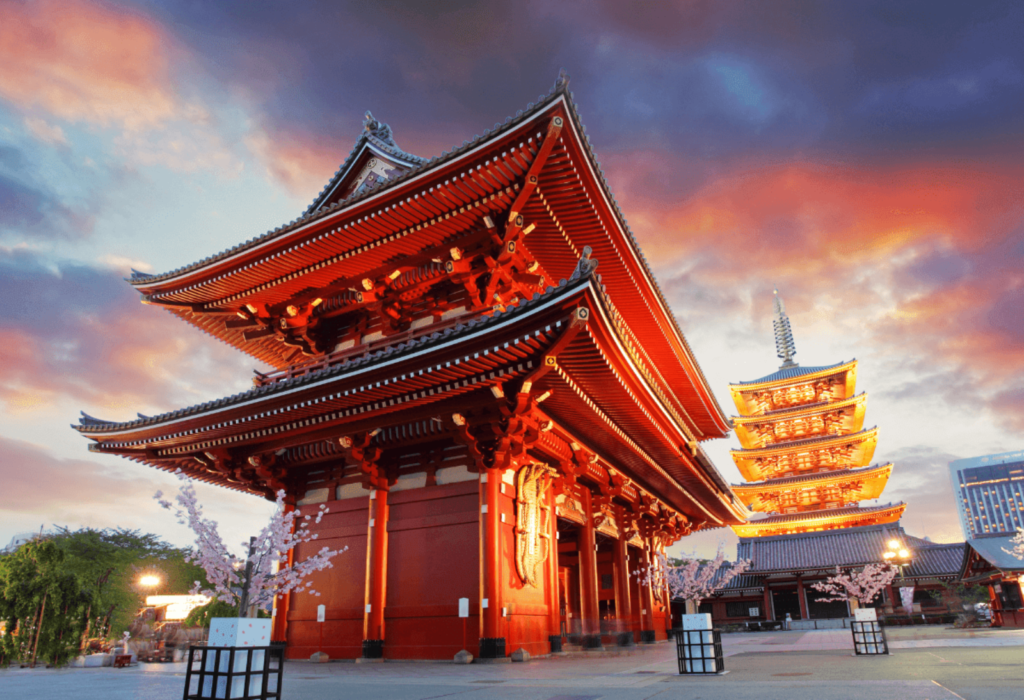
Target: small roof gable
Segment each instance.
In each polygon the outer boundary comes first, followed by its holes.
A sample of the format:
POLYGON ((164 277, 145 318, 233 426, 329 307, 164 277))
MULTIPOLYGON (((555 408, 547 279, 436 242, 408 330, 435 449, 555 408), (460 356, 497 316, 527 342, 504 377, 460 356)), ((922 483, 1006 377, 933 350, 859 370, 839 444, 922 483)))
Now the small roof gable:
POLYGON ((1014 546, 1012 541, 1013 535, 991 535, 967 540, 966 544, 969 549, 973 550, 983 559, 995 568, 1005 572, 1010 571, 1024 571, 1024 561, 1005 550, 1012 550, 1014 546))
POLYGON ((324 207, 374 188, 427 162, 424 158, 409 153, 401 149, 394 140, 390 126, 375 119, 368 110, 364 116, 363 130, 349 155, 312 203, 303 213, 303 218, 324 207))

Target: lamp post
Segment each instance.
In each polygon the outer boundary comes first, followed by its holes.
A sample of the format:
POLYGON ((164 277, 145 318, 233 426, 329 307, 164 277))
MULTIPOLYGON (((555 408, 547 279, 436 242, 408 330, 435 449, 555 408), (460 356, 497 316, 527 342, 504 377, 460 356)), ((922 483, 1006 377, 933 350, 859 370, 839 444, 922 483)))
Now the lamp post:
MULTIPOLYGON (((896 567, 901 582, 904 578, 904 568, 911 563, 911 555, 909 551, 902 543, 895 539, 888 541, 888 548, 883 554, 883 558, 888 565, 896 567)), ((900 586, 901 591, 900 598, 909 616, 911 613, 911 607, 910 603, 906 603, 902 591, 904 586, 900 586)), ((894 589, 889 585, 890 597, 894 597, 892 594, 894 589)), ((896 604, 895 598, 892 602, 894 609, 896 604)))

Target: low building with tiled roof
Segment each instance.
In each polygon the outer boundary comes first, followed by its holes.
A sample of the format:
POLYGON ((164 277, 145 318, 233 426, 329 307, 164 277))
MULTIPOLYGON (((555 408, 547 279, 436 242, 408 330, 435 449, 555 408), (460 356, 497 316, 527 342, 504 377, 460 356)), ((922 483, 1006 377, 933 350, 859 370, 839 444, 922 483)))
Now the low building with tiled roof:
POLYGON ((892 541, 910 553, 910 563, 874 605, 884 612, 900 614, 899 588, 913 587, 914 613, 937 619, 952 612, 942 595, 948 585, 958 580, 965 549, 965 543, 937 543, 907 534, 900 523, 787 535, 740 539, 736 559, 750 561, 749 569, 723 586, 712 599, 704 602, 701 611, 711 613, 716 624, 729 624, 785 620, 787 612, 794 621, 802 619, 821 620, 847 616, 851 613, 845 602, 824 602, 825 596, 813 588, 813 584, 835 574, 837 567, 844 571, 856 570, 868 564, 881 562, 892 541))
POLYGON ((993 533, 967 540, 959 568, 959 577, 964 583, 987 586, 993 615, 993 626, 1024 627, 1024 597, 1020 581, 1024 574, 1024 560, 1014 554, 1013 536, 1000 533, 993 533))

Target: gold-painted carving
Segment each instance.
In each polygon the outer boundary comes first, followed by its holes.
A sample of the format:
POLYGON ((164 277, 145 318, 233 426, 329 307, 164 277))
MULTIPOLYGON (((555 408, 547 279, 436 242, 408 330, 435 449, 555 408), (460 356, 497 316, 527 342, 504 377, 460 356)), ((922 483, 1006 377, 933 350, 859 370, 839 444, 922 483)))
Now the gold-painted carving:
POLYGON ((518 575, 528 585, 538 588, 538 582, 541 578, 540 571, 551 550, 550 532, 552 509, 546 498, 555 470, 544 464, 534 463, 523 466, 517 473, 516 565, 518 575))

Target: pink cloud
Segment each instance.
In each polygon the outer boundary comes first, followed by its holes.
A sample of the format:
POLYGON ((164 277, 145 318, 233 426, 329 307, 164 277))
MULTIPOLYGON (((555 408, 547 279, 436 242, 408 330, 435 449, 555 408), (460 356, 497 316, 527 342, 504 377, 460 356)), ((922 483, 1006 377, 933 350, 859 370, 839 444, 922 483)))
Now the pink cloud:
POLYGON ((0 292, 28 300, 0 321, 0 352, 5 370, 0 380, 0 399, 10 411, 27 411, 52 406, 62 399, 70 399, 87 411, 107 411, 111 419, 133 419, 135 411, 168 411, 242 389, 254 364, 253 360, 205 335, 158 308, 143 306, 115 270, 77 265, 60 265, 57 274, 30 253, 0 255, 0 292))
POLYGON ((0 491, 0 511, 25 513, 43 511, 56 518, 69 509, 79 511, 81 504, 107 503, 115 493, 120 500, 150 499, 157 486, 145 471, 137 470, 137 475, 130 478, 121 477, 96 462, 76 459, 58 459, 39 447, 26 442, 0 437, 0 479, 5 486, 0 491), (39 484, 46 484, 46 489, 41 492, 39 484))
POLYGON ((253 132, 246 140, 246 144, 263 164, 269 176, 284 186, 291 194, 311 201, 327 183, 347 157, 360 132, 354 129, 354 136, 349 143, 342 139, 330 140, 321 136, 278 130, 271 133, 264 131, 253 132))
POLYGON ((177 98, 168 81, 169 48, 168 38, 159 26, 143 16, 104 4, 82 0, 42 0, 31 2, 0 0, 0 55, 4 55, 4 67, 0 74, 0 95, 25 111, 42 110, 65 121, 123 125, 126 129, 148 126, 170 117, 177 108, 177 98))

